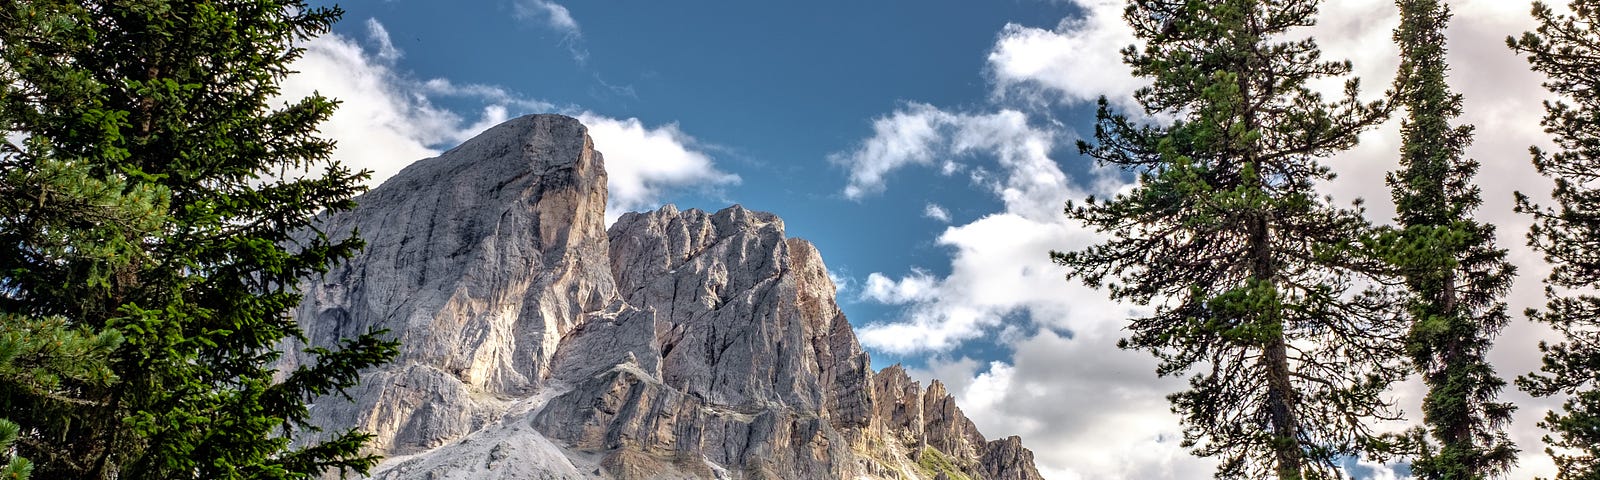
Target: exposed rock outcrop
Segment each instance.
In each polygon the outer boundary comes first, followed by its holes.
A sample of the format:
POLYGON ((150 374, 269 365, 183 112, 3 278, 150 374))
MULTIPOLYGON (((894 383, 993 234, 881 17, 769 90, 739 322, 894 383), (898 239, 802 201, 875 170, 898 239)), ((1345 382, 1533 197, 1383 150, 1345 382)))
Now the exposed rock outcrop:
POLYGON ((626 214, 604 230, 605 163, 575 119, 552 115, 515 118, 436 158, 420 161, 360 199, 361 208, 326 218, 322 228, 335 236, 357 229, 370 244, 360 257, 307 284, 306 299, 296 314, 313 345, 328 345, 357 332, 387 327, 403 342, 401 358, 367 374, 348 402, 328 398, 312 408, 313 422, 330 430, 358 427, 378 435, 373 448, 391 457, 377 471, 378 478, 647 478, 678 479, 947 478, 1038 479, 1031 455, 1017 437, 987 442, 937 380, 925 390, 896 365, 876 374, 835 300, 836 291, 818 251, 808 241, 786 238, 781 218, 736 206, 714 213, 665 207, 653 212, 626 214))

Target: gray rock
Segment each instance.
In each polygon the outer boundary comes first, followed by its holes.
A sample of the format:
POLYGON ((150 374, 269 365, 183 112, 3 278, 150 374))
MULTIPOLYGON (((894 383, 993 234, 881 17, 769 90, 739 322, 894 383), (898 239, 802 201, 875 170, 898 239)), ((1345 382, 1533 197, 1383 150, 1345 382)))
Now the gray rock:
POLYGON ((1032 452, 1021 446, 1021 437, 1011 436, 1004 439, 992 441, 985 445, 983 454, 979 462, 982 467, 982 478, 993 480, 1043 480, 1036 468, 1032 452))
POLYGON ((377 435, 374 444, 387 453, 410 453, 434 447, 479 428, 508 399, 532 394, 548 375, 550 361, 562 337, 616 295, 605 254, 604 215, 606 177, 601 155, 593 150, 585 128, 573 118, 551 115, 521 117, 491 129, 441 156, 416 162, 379 187, 358 198, 359 208, 327 218, 320 227, 334 237, 358 230, 368 245, 358 257, 307 284, 304 302, 296 312, 312 345, 328 346, 347 336, 386 328, 402 342, 402 355, 392 364, 368 375, 352 410, 326 401, 311 413, 316 425, 357 425, 377 435))
MULTIPOLYGON (((336 398, 318 399, 311 420, 329 432, 358 427, 376 435, 375 452, 393 456, 375 471, 375 479, 480 478, 511 480, 561 478, 685 479, 933 478, 915 463, 926 449, 938 450, 968 476, 1009 480, 1038 478, 1030 454, 1015 437, 988 443, 938 381, 925 390, 896 365, 876 374, 835 300, 836 293, 820 254, 808 241, 786 238, 781 218, 735 205, 713 214, 667 206, 653 212, 624 214, 609 231, 603 230, 606 180, 602 159, 576 120, 551 114, 515 118, 436 158, 420 161, 361 198, 359 209, 324 218, 320 228, 336 236, 359 230, 370 245, 359 257, 306 284, 306 297, 296 315, 313 346, 333 346, 341 338, 374 329, 388 329, 403 342, 399 360, 366 373, 351 402, 336 398)), ((285 366, 306 360, 289 354, 285 366)))

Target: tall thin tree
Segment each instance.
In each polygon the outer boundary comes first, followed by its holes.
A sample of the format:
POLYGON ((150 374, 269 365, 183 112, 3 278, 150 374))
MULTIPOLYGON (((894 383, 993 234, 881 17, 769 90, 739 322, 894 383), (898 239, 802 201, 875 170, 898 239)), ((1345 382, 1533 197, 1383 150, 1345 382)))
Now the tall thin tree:
POLYGON ((1080 143, 1082 153, 1137 175, 1137 186, 1110 199, 1067 204, 1066 214, 1110 237, 1106 242, 1073 252, 1052 252, 1053 260, 1072 269, 1069 277, 1108 287, 1112 297, 1156 306, 1150 316, 1132 319, 1121 347, 1150 351, 1160 360, 1159 375, 1190 375, 1189 389, 1169 396, 1184 425, 1184 443, 1199 455, 1218 457, 1220 478, 1338 479, 1342 459, 1383 448, 1368 422, 1395 417, 1380 393, 1404 372, 1400 347, 1401 327, 1389 305, 1390 297, 1364 272, 1385 270, 1381 260, 1349 243, 1373 233, 1359 208, 1340 208, 1313 189, 1334 175, 1318 160, 1353 147, 1359 133, 1386 119, 1386 103, 1360 101, 1357 80, 1348 79, 1341 97, 1330 102, 1307 86, 1311 80, 1349 75, 1350 63, 1323 61, 1314 40, 1288 38, 1292 29, 1313 25, 1318 3, 1313 0, 1133 0, 1124 13, 1144 47, 1124 49, 1124 61, 1153 83, 1135 93, 1148 115, 1176 117, 1169 125, 1139 125, 1101 101, 1094 143, 1080 143))
POLYGON ((1576 0, 1569 2, 1570 14, 1558 14, 1545 4, 1536 2, 1531 13, 1539 24, 1535 31, 1506 39, 1511 49, 1527 56, 1532 69, 1548 76, 1543 85, 1558 98, 1546 102, 1542 126, 1553 138, 1557 150, 1551 153, 1532 147, 1532 163, 1538 171, 1556 182, 1551 195, 1556 207, 1540 206, 1519 192, 1517 196, 1517 211, 1533 216, 1534 223, 1528 235, 1530 246, 1542 253, 1553 269, 1545 281, 1547 302, 1543 310, 1528 310, 1529 317, 1548 324, 1565 337, 1558 344, 1540 343, 1543 359, 1542 372, 1518 377, 1518 386, 1537 396, 1570 395, 1560 410, 1547 413, 1540 425, 1551 432, 1544 438, 1558 469, 1558 480, 1600 479, 1600 296, 1593 293, 1600 284, 1600 89, 1600 0, 1576 0))
POLYGON ((1506 382, 1497 376, 1486 358, 1494 337, 1509 321, 1502 298, 1510 288, 1515 269, 1505 260, 1506 251, 1494 246, 1494 227, 1471 218, 1472 212, 1482 203, 1474 179, 1479 163, 1463 155, 1473 136, 1473 126, 1449 124, 1462 113, 1462 97, 1449 89, 1445 31, 1452 14, 1440 0, 1398 0, 1402 20, 1394 35, 1402 61, 1395 88, 1399 105, 1408 109, 1402 128, 1401 169, 1387 176, 1397 210, 1398 229, 1385 237, 1381 250, 1396 266, 1411 294, 1405 306, 1412 320, 1405 348, 1429 390, 1421 405, 1428 434, 1418 434, 1418 454, 1412 469, 1418 479, 1478 480, 1508 471, 1516 460, 1516 450, 1504 431, 1514 407, 1494 400, 1506 382))

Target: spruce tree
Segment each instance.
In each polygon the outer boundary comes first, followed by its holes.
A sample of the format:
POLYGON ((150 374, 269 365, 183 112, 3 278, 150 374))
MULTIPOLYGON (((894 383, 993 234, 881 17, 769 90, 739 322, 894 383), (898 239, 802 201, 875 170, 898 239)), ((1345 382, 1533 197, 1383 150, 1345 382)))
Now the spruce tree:
POLYGON ((289 0, 0 0, 0 130, 9 132, 0 152, 0 354, 10 354, 0 372, 0 415, 21 424, 16 451, 32 461, 38 478, 170 479, 311 478, 330 471, 364 471, 377 461, 360 450, 367 436, 356 431, 336 432, 321 442, 302 439, 315 429, 304 424, 310 399, 354 385, 360 369, 392 359, 397 347, 375 333, 348 340, 343 348, 314 350, 316 360, 287 372, 272 368, 284 340, 301 336, 289 312, 299 301, 298 282, 351 255, 362 243, 355 237, 331 239, 310 228, 316 213, 350 208, 365 176, 328 161, 334 144, 315 135, 336 104, 322 96, 276 101, 279 83, 301 51, 293 45, 326 31, 341 12, 289 0))
POLYGON ((1447 6, 1438 0, 1398 0, 1402 20, 1394 35, 1402 61, 1395 87, 1398 102, 1409 113, 1402 125, 1401 169, 1387 176, 1397 210, 1397 230, 1384 236, 1381 249, 1403 277, 1410 294, 1405 306, 1412 322, 1405 341, 1406 350, 1428 389, 1422 408, 1427 433, 1417 432, 1418 457, 1413 461, 1413 474, 1420 479, 1478 480, 1506 472, 1516 462, 1516 450, 1503 430, 1515 407, 1494 400, 1505 384, 1485 359, 1494 337, 1508 321, 1503 297, 1511 286, 1514 269, 1505 259, 1506 251, 1494 245, 1494 226, 1475 221, 1470 214, 1482 203, 1473 179, 1479 163, 1462 155, 1474 135, 1471 125, 1451 126, 1449 121, 1461 115, 1462 96, 1449 91, 1445 30, 1451 15, 1447 6))
POLYGON ((1544 131, 1553 136, 1556 152, 1532 148, 1532 161, 1537 171, 1556 182, 1551 194, 1555 207, 1538 205, 1519 192, 1516 199, 1518 212, 1532 215, 1534 222, 1528 236, 1530 246, 1543 254, 1553 270, 1545 280, 1547 302, 1543 310, 1530 309, 1527 316, 1550 325, 1565 338, 1555 344, 1540 342, 1543 359, 1542 372, 1519 377, 1518 386, 1537 396, 1570 395, 1560 410, 1549 412, 1539 424, 1550 432, 1544 439, 1558 468, 1558 480, 1600 479, 1600 296, 1593 293, 1600 284, 1600 146, 1600 92, 1596 92, 1596 70, 1600 68, 1600 1, 1578 0, 1569 3, 1571 14, 1558 14, 1542 3, 1535 3, 1531 13, 1539 24, 1535 31, 1506 39, 1512 49, 1527 56, 1533 70, 1546 75, 1545 88, 1558 97, 1545 103, 1544 131))
POLYGON ((1138 123, 1100 103, 1094 143, 1080 143, 1080 150, 1097 161, 1136 174, 1137 184, 1124 194, 1067 205, 1066 214, 1110 237, 1106 242, 1073 252, 1052 252, 1052 258, 1090 286, 1107 286, 1112 297, 1155 306, 1150 316, 1131 319, 1122 348, 1150 351, 1160 360, 1158 375, 1189 375, 1189 389, 1168 397, 1184 425, 1184 445, 1199 455, 1219 458, 1218 478, 1339 479, 1339 464, 1349 457, 1378 452, 1386 446, 1368 425, 1370 421, 1395 417, 1381 394, 1403 372, 1400 325, 1390 305, 1392 294, 1375 286, 1369 273, 1386 271, 1382 261, 1351 241, 1373 235, 1359 208, 1337 207, 1313 189, 1334 175, 1318 160, 1353 147, 1359 133, 1383 121, 1388 113, 1385 103, 1359 101, 1357 80, 1347 79, 1341 97, 1330 101, 1308 87, 1309 80, 1349 75, 1350 63, 1323 61, 1314 40, 1291 38, 1291 30, 1312 25, 1318 3, 1311 0, 1133 0, 1124 13, 1144 47, 1124 49, 1124 58, 1136 74, 1153 81, 1134 95, 1151 117, 1175 117, 1169 125, 1138 123))

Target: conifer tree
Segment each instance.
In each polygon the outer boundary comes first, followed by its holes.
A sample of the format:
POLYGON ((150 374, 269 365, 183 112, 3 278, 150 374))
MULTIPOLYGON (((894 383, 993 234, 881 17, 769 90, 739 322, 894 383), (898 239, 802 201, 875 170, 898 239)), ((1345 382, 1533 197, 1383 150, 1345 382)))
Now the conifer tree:
POLYGON ((1556 152, 1532 148, 1532 162, 1538 172, 1554 180, 1553 207, 1537 205, 1519 191, 1516 210, 1534 217, 1528 243, 1553 266, 1545 281, 1547 302, 1543 310, 1528 310, 1529 318, 1549 324, 1566 338, 1555 344, 1540 342, 1543 359, 1542 372, 1519 377, 1518 386, 1537 396, 1570 395, 1560 410, 1549 412, 1539 424, 1551 433, 1544 438, 1558 469, 1557 479, 1568 480, 1600 478, 1600 296, 1593 293, 1600 284, 1600 146, 1600 94, 1595 73, 1600 67, 1600 1, 1578 0, 1569 2, 1570 14, 1558 14, 1545 4, 1536 2, 1531 12, 1538 24, 1537 30, 1506 39, 1510 48, 1526 56, 1533 70, 1547 75, 1543 86, 1558 98, 1545 103, 1544 131, 1553 136, 1556 152))
POLYGON ((1451 15, 1447 6, 1438 0, 1398 0, 1402 20, 1394 37, 1403 58, 1395 87, 1399 104, 1409 112, 1402 126, 1401 169, 1387 176, 1396 207, 1398 230, 1385 235, 1380 248, 1397 268, 1411 294, 1405 306, 1412 322, 1405 341, 1407 352, 1429 390, 1421 405, 1427 432, 1417 432, 1418 457, 1413 461, 1413 474, 1420 479, 1478 480, 1508 471, 1515 462, 1516 450, 1503 430, 1515 407, 1494 400, 1505 384, 1485 359, 1494 337, 1508 321, 1503 297, 1511 286, 1514 269, 1505 259, 1506 251, 1494 246, 1494 226, 1475 221, 1470 215, 1482 202, 1473 179, 1479 163, 1462 155, 1474 135, 1471 125, 1451 126, 1450 121, 1461 114, 1462 96, 1449 90, 1445 30, 1451 15))
POLYGON ((0 0, 0 129, 9 133, 0 151, 0 367, 0 415, 20 424, 16 451, 33 461, 36 478, 165 479, 311 478, 330 471, 363 471, 377 461, 360 450, 367 436, 356 431, 334 432, 325 441, 294 442, 314 429, 304 423, 310 399, 354 385, 360 369, 392 359, 397 347, 375 333, 348 340, 343 348, 314 350, 316 360, 286 372, 272 368, 283 340, 301 335, 288 313, 300 300, 297 284, 360 248, 357 237, 330 239, 308 227, 318 212, 350 208, 364 176, 327 160, 334 144, 316 136, 317 125, 329 116, 335 102, 317 95, 282 103, 277 86, 301 51, 293 45, 326 31, 341 12, 295 0, 0 0))
MULTIPOLYGON (((26 480, 31 477, 32 465, 27 459, 6 453, 5 463, 0 466, 0 479, 7 480, 26 480)), ((20 427, 16 423, 0 418, 0 452, 10 452, 20 432, 20 427)))
POLYGON ((1112 297, 1155 306, 1152 315, 1132 319, 1121 348, 1151 351, 1160 361, 1158 375, 1189 375, 1189 389, 1169 397, 1184 426, 1184 444, 1199 455, 1219 458, 1218 478, 1339 479, 1339 463, 1350 456, 1379 452, 1386 446, 1368 425, 1371 420, 1394 418, 1381 394, 1403 371, 1399 321, 1389 305, 1393 294, 1373 286, 1369 272, 1385 272, 1382 260, 1350 241, 1373 235, 1359 208, 1339 208, 1313 188, 1333 175, 1318 160, 1356 145, 1359 133, 1383 121, 1388 113, 1385 103, 1359 101, 1357 80, 1347 79, 1341 98, 1330 101, 1307 87, 1309 80, 1349 75, 1350 63, 1323 61, 1314 40, 1290 38, 1290 30, 1314 24, 1316 0, 1133 0, 1124 13, 1144 47, 1124 49, 1124 58, 1136 74, 1153 81, 1134 95, 1150 117, 1175 117, 1171 125, 1140 124, 1114 111, 1101 99, 1094 143, 1080 143, 1080 150, 1097 161, 1136 174, 1137 184, 1126 194, 1067 205, 1066 214, 1110 237, 1106 242, 1073 252, 1052 252, 1053 259, 1091 286, 1107 286, 1112 297))

